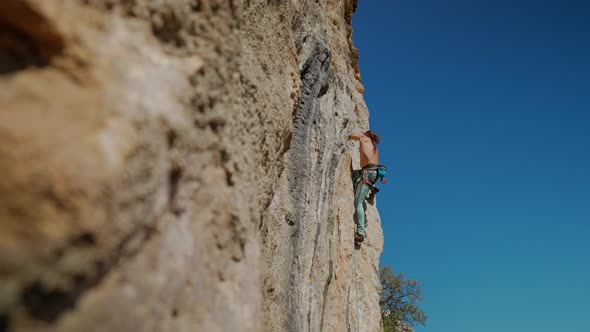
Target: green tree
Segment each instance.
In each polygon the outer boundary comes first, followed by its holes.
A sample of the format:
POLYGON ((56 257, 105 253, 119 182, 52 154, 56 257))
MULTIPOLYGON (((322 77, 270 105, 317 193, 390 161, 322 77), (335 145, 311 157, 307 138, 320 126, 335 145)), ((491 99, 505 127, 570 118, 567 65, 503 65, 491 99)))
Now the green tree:
POLYGON ((382 287, 382 292, 380 298, 381 313, 385 332, 399 332, 409 330, 409 326, 416 326, 417 324, 426 325, 427 317, 424 311, 419 307, 419 303, 423 300, 422 293, 422 286, 418 281, 410 279, 406 279, 402 273, 395 274, 390 267, 386 266, 380 269, 380 279, 382 287))

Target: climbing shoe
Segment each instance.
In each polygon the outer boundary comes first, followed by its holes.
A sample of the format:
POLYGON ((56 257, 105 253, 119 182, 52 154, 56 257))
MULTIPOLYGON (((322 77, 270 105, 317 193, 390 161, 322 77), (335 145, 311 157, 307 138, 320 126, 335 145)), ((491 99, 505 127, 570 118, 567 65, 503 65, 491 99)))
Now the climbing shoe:
POLYGON ((359 233, 355 233, 355 241, 358 243, 362 243, 364 240, 364 235, 358 234, 359 233))

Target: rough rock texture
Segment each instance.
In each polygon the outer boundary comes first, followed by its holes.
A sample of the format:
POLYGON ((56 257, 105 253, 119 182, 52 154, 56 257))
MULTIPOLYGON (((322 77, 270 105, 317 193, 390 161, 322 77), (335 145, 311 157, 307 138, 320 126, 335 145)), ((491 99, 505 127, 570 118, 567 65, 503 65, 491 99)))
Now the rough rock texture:
POLYGON ((355 144, 345 142, 346 134, 367 129, 368 116, 351 36, 351 22, 356 0, 3 0, 0 4, 0 172, 4 177, 0 184, 0 331, 380 331, 378 261, 384 240, 375 206, 368 204, 368 237, 361 248, 354 249, 351 167, 359 167, 355 144))

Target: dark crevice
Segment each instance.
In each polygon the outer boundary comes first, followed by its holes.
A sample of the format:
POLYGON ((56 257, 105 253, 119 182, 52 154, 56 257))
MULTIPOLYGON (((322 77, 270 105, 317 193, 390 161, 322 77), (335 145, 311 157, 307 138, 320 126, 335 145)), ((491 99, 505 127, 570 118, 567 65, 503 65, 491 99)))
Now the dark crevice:
POLYGON ((226 151, 228 150, 223 149, 220 153, 221 157, 221 161, 224 163, 225 163, 229 162, 230 158, 230 154, 226 151))
POLYGON ((217 2, 213 2, 211 3, 210 4, 211 13, 216 14, 223 8, 221 4, 217 2))
POLYGON ((73 308, 75 304, 75 299, 79 296, 78 291, 84 285, 76 285, 73 289, 68 291, 54 290, 47 290, 38 280, 22 291, 21 298, 22 302, 27 308, 29 313, 33 318, 47 322, 55 322, 63 311, 73 308))
POLYGON ((168 196, 169 208, 172 213, 178 216, 184 212, 183 208, 179 206, 176 197, 179 190, 179 185, 183 174, 183 170, 179 167, 172 167, 169 172, 168 177, 168 196))
POLYGON ((235 183, 234 183, 233 179, 233 175, 232 174, 228 169, 224 167, 225 176, 226 184, 231 187, 233 187, 235 183))
POLYGON ((213 131, 217 133, 221 131, 224 127, 226 123, 225 120, 221 119, 212 119, 211 121, 210 119, 209 125, 213 131))
POLYGON ((156 16, 152 20, 152 30, 155 36, 162 42, 180 48, 185 46, 185 41, 182 37, 181 30, 182 32, 183 26, 181 20, 171 8, 164 8, 161 12, 154 14, 156 16))
POLYGON ((10 329, 10 319, 8 315, 6 314, 0 314, 0 332, 8 332, 10 329))
POLYGON ((224 250, 230 253, 230 257, 233 262, 240 262, 244 258, 245 252, 245 246, 246 242, 245 238, 241 234, 243 233, 244 229, 240 221, 239 217, 235 215, 231 215, 229 222, 229 232, 232 234, 228 237, 224 236, 220 236, 219 234, 214 234, 213 236, 215 240, 216 247, 221 250, 224 250))
POLYGON ((199 12, 203 9, 202 8, 201 0, 193 0, 190 5, 191 11, 195 12, 199 12))
POLYGON ((230 170, 227 165, 228 164, 230 160, 230 156, 226 149, 222 149, 220 152, 220 156, 225 175, 226 184, 231 187, 234 186, 233 174, 230 170))
POLYGON ((288 212, 285 216, 285 222, 290 226, 294 226, 295 224, 295 218, 292 213, 288 212))
POLYGON ((169 172, 169 201, 173 201, 175 198, 178 191, 178 188, 179 182, 182 176, 182 169, 178 167, 173 167, 169 172))
POLYGON ((66 312, 74 308, 82 295, 88 290, 98 285, 119 262, 123 259, 135 255, 152 236, 157 229, 153 226, 145 226, 137 229, 123 238, 107 259, 94 262, 94 272, 85 275, 81 274, 75 274, 70 276, 70 287, 66 289, 51 288, 43 284, 42 280, 36 280, 23 289, 20 296, 22 305, 32 318, 49 323, 54 323, 66 312), (131 248, 129 248, 129 243, 136 243, 135 238, 140 238, 140 242, 131 248))
POLYGON ((21 292, 21 300, 31 317, 35 319, 50 323, 56 322, 63 313, 74 308, 80 296, 88 289, 96 286, 110 270, 115 262, 108 264, 104 262, 97 262, 95 265, 95 273, 91 275, 81 275, 79 274, 71 276, 71 282, 72 286, 67 290, 55 289, 49 289, 38 280, 32 283, 21 292))
POLYGON ((83 232, 81 234, 71 238, 64 247, 59 248, 55 250, 54 254, 53 254, 56 259, 61 259, 64 255, 67 248, 84 248, 93 247, 97 245, 97 241, 95 235, 90 232, 83 232))
POLYGON ((166 136, 167 140, 167 144, 169 149, 173 149, 175 146, 178 138, 178 134, 173 130, 168 130, 166 136))
POLYGON ((67 204, 65 200, 63 200, 52 188, 48 188, 40 193, 58 209, 62 211, 70 211, 72 208, 67 204))
POLYGON ((281 156, 291 149, 292 132, 288 132, 283 138, 283 142, 281 147, 280 154, 281 156))
POLYGON ((80 235, 74 238, 70 241, 70 245, 76 247, 82 247, 95 246, 96 244, 96 239, 93 233, 89 232, 85 232, 80 235))
POLYGON ((25 35, 23 33, 8 26, 0 24, 0 75, 8 74, 22 70, 23 70, 29 67, 42 67, 47 65, 47 60, 42 58, 39 53, 35 44, 25 35))
POLYGON ((235 262, 239 262, 244 258, 245 252, 245 246, 246 240, 239 234, 244 233, 238 217, 232 214, 231 221, 232 228, 233 234, 234 232, 232 242, 234 242, 234 246, 237 242, 238 248, 239 249, 232 254, 231 259, 235 262))
POLYGON ((57 32, 50 23, 26 2, 14 1, 0 1, 0 75, 11 74, 32 67, 42 67, 48 65, 52 57, 61 53, 65 46, 63 39, 57 32))

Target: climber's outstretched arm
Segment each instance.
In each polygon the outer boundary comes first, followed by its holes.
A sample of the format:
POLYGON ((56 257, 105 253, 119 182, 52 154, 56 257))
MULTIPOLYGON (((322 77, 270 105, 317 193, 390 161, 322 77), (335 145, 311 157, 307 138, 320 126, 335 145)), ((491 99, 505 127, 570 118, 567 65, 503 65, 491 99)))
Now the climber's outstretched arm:
POLYGON ((348 135, 348 140, 358 140, 356 141, 360 140, 361 136, 359 135, 354 135, 350 134, 352 135, 348 135))

